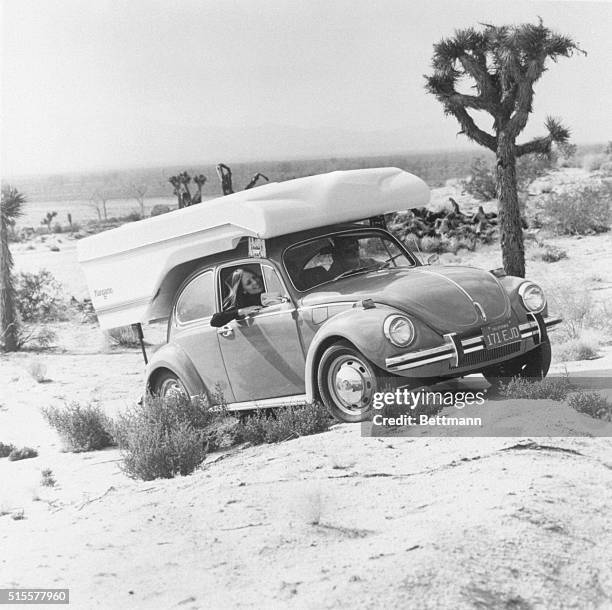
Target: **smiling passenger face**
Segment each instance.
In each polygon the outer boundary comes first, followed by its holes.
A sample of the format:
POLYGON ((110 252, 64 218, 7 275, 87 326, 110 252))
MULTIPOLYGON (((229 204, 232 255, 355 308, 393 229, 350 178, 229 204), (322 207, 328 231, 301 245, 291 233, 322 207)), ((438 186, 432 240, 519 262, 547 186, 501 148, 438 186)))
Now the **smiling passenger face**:
POLYGON ((246 294, 258 294, 262 292, 263 288, 260 278, 251 272, 245 271, 243 275, 241 280, 243 289, 246 294))

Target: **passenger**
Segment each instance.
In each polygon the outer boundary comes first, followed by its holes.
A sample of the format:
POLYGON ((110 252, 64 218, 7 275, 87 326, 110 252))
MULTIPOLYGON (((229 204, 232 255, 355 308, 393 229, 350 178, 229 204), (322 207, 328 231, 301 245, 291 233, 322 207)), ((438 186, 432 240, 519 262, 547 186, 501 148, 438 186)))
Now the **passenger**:
POLYGON ((211 326, 216 327, 223 326, 234 319, 248 315, 257 311, 262 307, 261 296, 263 292, 263 282, 260 276, 247 269, 239 268, 233 271, 229 284, 229 293, 223 301, 223 311, 219 313, 214 314, 211 320, 211 326))

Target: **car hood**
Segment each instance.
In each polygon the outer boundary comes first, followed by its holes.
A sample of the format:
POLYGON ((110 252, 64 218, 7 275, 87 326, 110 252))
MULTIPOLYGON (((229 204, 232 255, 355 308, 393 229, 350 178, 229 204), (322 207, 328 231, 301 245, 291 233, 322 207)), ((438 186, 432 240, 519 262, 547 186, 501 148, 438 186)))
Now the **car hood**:
POLYGON ((463 332, 507 318, 510 313, 510 302, 507 293, 491 273, 477 268, 445 266, 423 266, 409 269, 392 269, 351 276, 322 286, 302 299, 302 306, 312 306, 364 299, 368 299, 400 309, 420 319, 440 333, 453 332, 463 332))

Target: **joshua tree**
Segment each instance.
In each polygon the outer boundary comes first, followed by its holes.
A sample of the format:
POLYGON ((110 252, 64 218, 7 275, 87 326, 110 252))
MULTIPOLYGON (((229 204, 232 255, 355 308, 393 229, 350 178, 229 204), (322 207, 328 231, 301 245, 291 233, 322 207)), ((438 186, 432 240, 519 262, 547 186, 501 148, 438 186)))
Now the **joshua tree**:
POLYGON ((191 176, 185 171, 178 175, 178 177, 183 187, 183 191, 182 196, 183 203, 182 207, 187 207, 192 204, 192 200, 191 193, 189 188, 189 184, 191 181, 191 176))
POLYGON ((501 245, 504 268, 510 274, 525 277, 525 258, 517 189, 516 159, 529 153, 549 154, 553 143, 563 144, 569 140, 569 131, 558 120, 548 117, 545 124, 549 134, 519 145, 515 141, 525 127, 532 109, 535 84, 546 70, 547 60, 570 56, 577 52, 584 53, 571 38, 556 33, 545 27, 540 19, 538 24, 524 24, 513 26, 495 26, 484 24, 480 31, 473 28, 455 31, 454 36, 435 44, 432 64, 433 74, 426 77, 426 89, 442 103, 445 114, 455 116, 461 127, 460 133, 496 153, 496 194, 498 198, 501 245), (487 112, 493 119, 492 134, 479 127, 468 110, 487 112), (470 94, 464 92, 466 81, 470 81, 475 92, 470 94))
POLYGON ((41 224, 46 225, 48 229, 48 233, 51 233, 51 226, 53 219, 57 216, 57 212, 55 211, 51 211, 53 212, 47 212, 46 217, 41 220, 41 224))
POLYGON ((192 200, 193 204, 201 203, 202 199, 202 189, 207 180, 206 176, 204 174, 195 175, 193 179, 196 184, 197 190, 192 200))
POLYGON ((223 195, 228 195, 233 193, 232 176, 232 172, 229 166, 222 163, 220 163, 216 166, 216 170, 221 183, 223 195))
POLYGON ((173 187, 173 194, 177 197, 178 205, 178 209, 182 208, 181 186, 181 182, 178 176, 171 176, 168 181, 170 182, 173 187))
MULTIPOLYGON (((228 195, 234 193, 232 181, 232 172, 229 166, 221 163, 216 166, 216 170, 222 186, 223 195, 228 195)), ((260 178, 262 178, 268 181, 267 177, 258 171, 251 179, 245 188, 245 190, 252 188, 256 185, 260 178)))
POLYGON ((0 208, 0 337, 5 351, 15 351, 18 347, 18 335, 15 296, 15 289, 12 276, 13 259, 8 244, 8 224, 14 221, 23 213, 22 209, 26 199, 17 189, 7 185, 2 190, 0 208))

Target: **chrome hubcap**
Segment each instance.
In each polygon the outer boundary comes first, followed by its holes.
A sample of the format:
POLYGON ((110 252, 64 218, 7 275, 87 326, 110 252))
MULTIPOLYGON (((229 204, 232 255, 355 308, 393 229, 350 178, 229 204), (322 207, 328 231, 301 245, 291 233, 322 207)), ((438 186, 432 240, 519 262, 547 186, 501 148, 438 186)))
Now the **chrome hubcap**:
POLYGON ((177 398, 186 396, 186 392, 180 382, 176 379, 166 379, 162 384, 160 388, 160 395, 164 398, 168 398, 173 397, 177 398))
POLYGON ((348 355, 337 357, 330 367, 328 374, 328 384, 333 400, 340 409, 350 415, 354 415, 370 407, 372 399, 372 395, 375 390, 375 380, 366 364, 358 358, 348 355))

